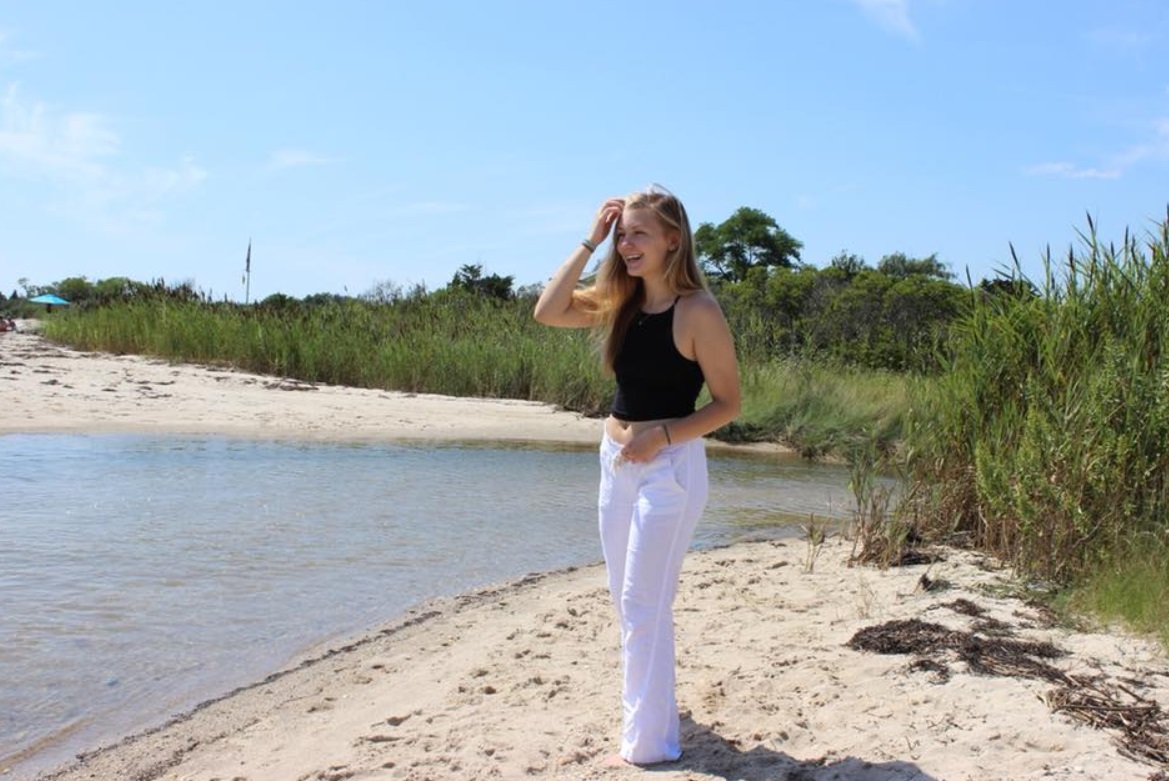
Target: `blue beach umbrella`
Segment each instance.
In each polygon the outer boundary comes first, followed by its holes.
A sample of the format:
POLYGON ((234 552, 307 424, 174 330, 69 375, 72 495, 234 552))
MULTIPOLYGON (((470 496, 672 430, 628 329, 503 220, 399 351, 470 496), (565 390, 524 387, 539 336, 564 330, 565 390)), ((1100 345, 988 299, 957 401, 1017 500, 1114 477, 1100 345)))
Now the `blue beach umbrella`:
POLYGON ((68 305, 70 302, 54 294, 43 294, 29 299, 29 302, 34 303, 40 303, 52 305, 68 305))

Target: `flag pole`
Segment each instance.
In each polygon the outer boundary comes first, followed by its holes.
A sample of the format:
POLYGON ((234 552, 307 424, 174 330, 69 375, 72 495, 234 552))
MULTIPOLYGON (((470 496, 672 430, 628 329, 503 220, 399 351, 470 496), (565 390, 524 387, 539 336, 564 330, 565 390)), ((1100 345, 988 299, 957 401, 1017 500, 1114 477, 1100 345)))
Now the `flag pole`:
POLYGON ((251 247, 251 239, 249 239, 245 263, 245 304, 250 303, 250 283, 251 247))

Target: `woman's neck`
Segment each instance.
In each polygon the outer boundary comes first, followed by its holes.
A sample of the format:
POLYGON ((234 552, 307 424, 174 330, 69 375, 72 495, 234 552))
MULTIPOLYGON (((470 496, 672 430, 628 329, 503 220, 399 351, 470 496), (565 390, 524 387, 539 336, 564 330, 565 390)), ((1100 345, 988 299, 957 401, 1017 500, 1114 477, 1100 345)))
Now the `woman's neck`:
POLYGON ((644 311, 653 312, 663 311, 671 306, 676 296, 676 292, 666 285, 664 279, 658 278, 652 280, 643 278, 643 297, 642 307, 644 311))

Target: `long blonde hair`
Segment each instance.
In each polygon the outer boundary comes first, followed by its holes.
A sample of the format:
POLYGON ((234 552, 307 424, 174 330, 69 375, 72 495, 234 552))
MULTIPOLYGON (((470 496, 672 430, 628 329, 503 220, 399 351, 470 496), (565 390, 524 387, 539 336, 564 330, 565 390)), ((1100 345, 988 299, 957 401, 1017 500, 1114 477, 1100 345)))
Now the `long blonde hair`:
MULTIPOLYGON (((629 275, 614 239, 600 266, 593 285, 573 292, 573 297, 578 307, 597 316, 596 333, 605 370, 611 371, 631 322, 645 302, 644 284, 640 279, 629 275)), ((645 190, 633 193, 625 198, 624 210, 647 209, 656 216, 663 228, 678 232, 678 245, 666 258, 664 280, 671 291, 677 294, 706 289, 706 281, 697 262, 692 233, 686 210, 678 198, 660 186, 654 185, 645 190)))

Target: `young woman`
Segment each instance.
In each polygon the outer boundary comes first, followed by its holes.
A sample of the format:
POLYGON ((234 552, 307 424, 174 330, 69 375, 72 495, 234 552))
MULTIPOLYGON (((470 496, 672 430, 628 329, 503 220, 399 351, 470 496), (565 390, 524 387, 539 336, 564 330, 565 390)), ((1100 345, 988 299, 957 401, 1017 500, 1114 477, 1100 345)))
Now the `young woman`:
POLYGON ((623 728, 619 759, 638 765, 676 760, 681 756, 679 715, 676 701, 673 605, 684 554, 707 499, 707 474, 703 436, 737 418, 740 406, 738 373, 732 337, 721 309, 706 287, 696 260, 689 220, 679 199, 658 187, 623 198, 610 198, 600 205, 588 236, 555 273, 536 304, 535 319, 549 326, 595 328, 600 337, 604 365, 616 375, 617 390, 600 449, 599 527, 609 586, 620 624, 623 666, 623 728), (613 240, 592 287, 577 289, 580 277, 589 258, 614 227, 613 240), (711 400, 696 410, 696 401, 704 383, 711 400))

